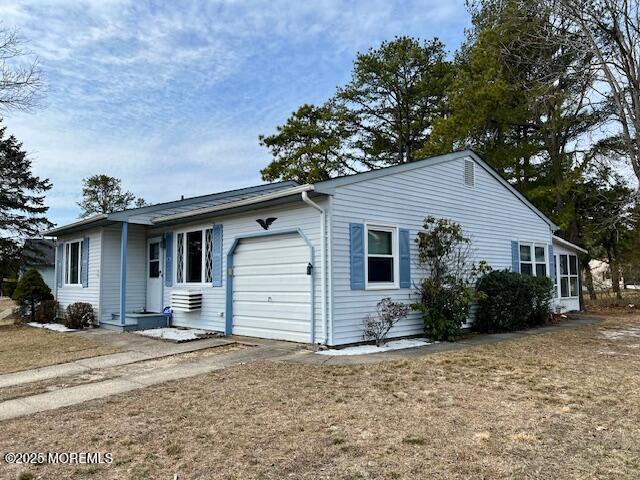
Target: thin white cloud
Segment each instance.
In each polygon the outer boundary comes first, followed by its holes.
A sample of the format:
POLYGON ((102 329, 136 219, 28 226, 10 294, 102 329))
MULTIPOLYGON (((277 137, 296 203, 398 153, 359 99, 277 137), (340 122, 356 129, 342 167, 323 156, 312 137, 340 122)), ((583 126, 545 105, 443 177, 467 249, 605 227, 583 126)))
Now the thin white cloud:
POLYGON ((270 132, 302 102, 322 102, 348 77, 354 55, 396 35, 408 34, 425 38, 440 36, 455 49, 468 19, 462 2, 362 0, 358 1, 324 0, 307 2, 256 0, 252 2, 220 1, 151 2, 132 0, 0 0, 0 16, 4 27, 17 27, 41 61, 50 83, 44 109, 33 115, 6 113, 4 122, 32 154, 37 173, 52 179, 54 188, 48 197, 54 222, 70 221, 75 214, 81 178, 102 171, 122 178, 127 188, 154 201, 245 185, 259 181, 259 169, 269 161, 268 152, 258 146, 257 134, 270 132))

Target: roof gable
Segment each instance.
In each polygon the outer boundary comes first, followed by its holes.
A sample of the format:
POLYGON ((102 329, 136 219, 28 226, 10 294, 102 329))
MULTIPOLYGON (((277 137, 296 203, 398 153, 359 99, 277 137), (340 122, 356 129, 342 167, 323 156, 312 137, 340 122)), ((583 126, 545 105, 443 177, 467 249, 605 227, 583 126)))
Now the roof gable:
POLYGON ((481 167, 499 182, 502 186, 510 191, 514 196, 548 224, 552 230, 556 230, 560 228, 538 209, 520 192, 508 182, 494 169, 489 165, 477 154, 471 150, 465 150, 432 157, 414 162, 391 166, 347 176, 338 177, 314 184, 315 192, 330 194, 337 188, 356 183, 427 167, 459 159, 470 157, 481 167))

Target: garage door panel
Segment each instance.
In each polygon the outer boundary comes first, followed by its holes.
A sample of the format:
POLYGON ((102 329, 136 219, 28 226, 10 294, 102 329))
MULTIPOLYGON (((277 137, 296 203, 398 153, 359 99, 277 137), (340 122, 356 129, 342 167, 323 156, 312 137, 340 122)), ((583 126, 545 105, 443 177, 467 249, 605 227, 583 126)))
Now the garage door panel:
POLYGON ((254 252, 269 251, 287 249, 293 249, 304 250, 307 244, 301 243, 301 238, 296 234, 292 234, 290 235, 280 235, 276 242, 262 241, 267 237, 263 237, 252 239, 246 239, 241 241, 238 245, 235 251, 236 254, 243 254, 246 252, 254 252))
POLYGON ((306 274, 309 257, 309 249, 300 236, 291 234, 262 237, 240 241, 235 253, 233 261, 233 334, 303 342, 309 341, 311 319, 311 277, 306 274))
POLYGON ((266 292, 275 291, 273 292, 288 291, 301 292, 309 290, 309 285, 308 276, 304 275, 277 275, 269 277, 261 276, 252 277, 248 276, 242 277, 234 277, 234 290, 254 292, 266 292))
MULTIPOLYGON (((267 292, 274 303, 304 304, 309 305, 309 295, 307 290, 300 292, 293 292, 289 291, 283 292, 267 292)), ((234 301, 245 302, 264 302, 265 292, 258 292, 236 291, 233 296, 234 301)))
POLYGON ((307 319, 310 313, 308 304, 301 303, 295 304, 290 303, 262 302, 256 302, 252 303, 244 302, 240 302, 233 313, 239 316, 247 315, 248 316, 287 319, 294 319, 304 321, 307 319))
POLYGON ((288 341, 304 343, 309 341, 309 336, 308 332, 301 333, 286 331, 263 329, 256 327, 234 327, 234 334, 244 336, 278 340, 288 340, 288 341))
POLYGON ((234 265, 253 266, 261 266, 270 265, 289 264, 293 263, 306 264, 309 260, 309 253, 308 249, 302 252, 289 250, 277 251, 277 250, 266 252, 254 253, 248 252, 234 256, 234 265))
POLYGON ((303 263, 280 264, 276 265, 271 264, 259 265, 247 265, 243 264, 239 266, 234 266, 234 277, 270 275, 289 274, 301 274, 306 275, 308 260, 303 263))
POLYGON ((289 331, 297 333, 308 333, 308 326, 305 321, 302 321, 294 319, 275 319, 246 315, 238 315, 234 327, 245 328, 250 328, 254 327, 263 330, 275 330, 285 332, 289 331))

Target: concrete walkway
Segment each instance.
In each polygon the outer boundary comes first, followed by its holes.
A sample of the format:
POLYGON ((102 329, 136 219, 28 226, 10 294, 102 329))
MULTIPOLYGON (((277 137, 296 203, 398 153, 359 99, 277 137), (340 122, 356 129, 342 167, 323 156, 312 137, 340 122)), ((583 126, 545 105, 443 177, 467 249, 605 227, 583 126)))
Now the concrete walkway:
POLYGON ((596 324, 602 321, 601 317, 579 316, 573 316, 565 322, 523 331, 497 334, 470 334, 456 342, 443 342, 407 349, 397 350, 379 353, 360 355, 318 355, 306 350, 297 351, 280 360, 292 363, 298 363, 318 365, 352 365, 377 363, 385 361, 408 359, 446 351, 453 351, 479 345, 484 345, 523 338, 531 336, 583 326, 596 324))
POLYGON ((176 344, 152 339, 129 333, 110 332, 103 329, 96 329, 83 332, 73 333, 73 335, 81 335, 89 337, 95 340, 118 348, 125 351, 117 353, 87 358, 65 363, 0 375, 0 388, 22 385, 33 382, 74 375, 96 369, 120 366, 142 361, 155 359, 234 343, 234 341, 221 338, 212 338, 176 344))
MULTIPOLYGON (((231 353, 205 357, 198 360, 156 369, 142 373, 130 374, 125 374, 117 378, 65 388, 48 392, 10 400, 0 403, 0 421, 15 418, 40 412, 83 403, 88 401, 102 398, 143 388, 164 382, 186 378, 222 369, 234 365, 287 356, 301 347, 294 344, 287 344, 283 342, 270 342, 253 346, 231 353)), ((235 342, 225 341, 225 344, 231 344, 235 342)), ((207 342, 202 340, 191 343, 207 342)))

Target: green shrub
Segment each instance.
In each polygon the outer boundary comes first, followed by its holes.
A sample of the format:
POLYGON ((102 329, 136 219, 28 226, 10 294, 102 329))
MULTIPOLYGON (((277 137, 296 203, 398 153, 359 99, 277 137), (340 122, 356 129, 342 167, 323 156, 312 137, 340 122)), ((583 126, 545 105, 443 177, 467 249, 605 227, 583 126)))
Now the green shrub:
POLYGON ((473 295, 473 284, 477 275, 487 269, 486 262, 481 262, 477 268, 474 264, 470 238, 465 235, 461 226, 455 222, 445 219, 438 219, 430 216, 424 219, 424 230, 419 232, 416 239, 419 266, 423 271, 422 280, 416 285, 419 302, 412 305, 412 309, 421 312, 426 335, 432 340, 445 341, 454 341, 460 336, 462 327, 468 316, 473 295))
POLYGON ((47 300, 43 300, 39 305, 36 310, 36 321, 40 323, 50 323, 54 321, 58 315, 58 310, 59 306, 57 301, 51 299, 47 300))
POLYGON ((553 285, 548 277, 536 277, 504 270, 490 272, 479 279, 476 286, 478 303, 478 308, 472 328, 477 331, 490 333, 511 331, 529 328, 544 324, 549 319, 553 285))
POLYGON ((468 317, 471 298, 471 290, 461 281, 445 285, 435 281, 431 278, 425 278, 420 282, 419 291, 422 300, 411 307, 422 314, 426 336, 432 340, 455 341, 460 335, 462 326, 468 317))
POLYGON ((68 305, 63 323, 67 328, 78 329, 90 326, 95 322, 95 316, 93 308, 91 304, 82 302, 78 302, 68 305))
POLYGON ((23 317, 29 316, 31 322, 35 321, 36 308, 41 301, 52 298, 50 289, 46 284, 38 271, 34 269, 30 269, 21 276, 12 297, 18 304, 18 310, 23 317))

